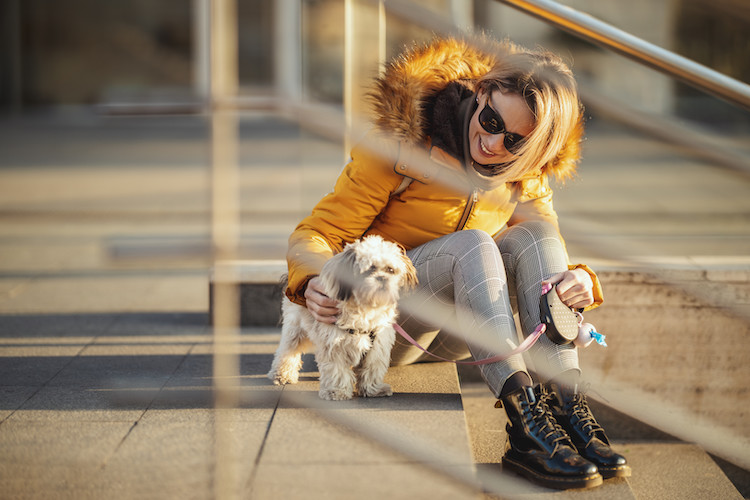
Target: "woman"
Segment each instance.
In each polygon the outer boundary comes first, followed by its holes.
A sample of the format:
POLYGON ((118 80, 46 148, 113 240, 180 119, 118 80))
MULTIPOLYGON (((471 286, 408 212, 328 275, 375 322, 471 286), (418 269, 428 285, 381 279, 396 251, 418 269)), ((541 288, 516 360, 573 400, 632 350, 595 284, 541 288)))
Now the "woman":
MULTIPOLYGON (((603 301, 597 277, 586 265, 570 265, 553 207, 549 176, 565 179, 575 171, 582 134, 581 109, 573 76, 559 58, 546 52, 527 50, 512 44, 483 41, 480 45, 447 38, 409 50, 388 65, 369 96, 375 108, 376 128, 353 152, 332 193, 324 197, 290 237, 288 298, 307 307, 318 321, 332 323, 336 321, 337 302, 325 296, 316 277, 325 261, 348 242, 372 233, 403 245, 418 271, 419 290, 403 302, 399 323, 418 343, 441 357, 458 360, 471 356, 481 360, 507 349, 507 341, 518 341, 512 313, 517 308, 525 337, 540 324, 539 303, 544 284, 554 284, 562 302, 574 309, 590 309, 603 301), (479 332, 491 332, 490 350, 479 332)), ((508 443, 502 464, 542 484, 557 488, 578 488, 599 485, 604 477, 625 476, 631 473, 623 456, 614 453, 577 387, 580 370, 575 346, 560 346, 543 335, 527 353, 544 382, 534 387, 522 355, 481 366, 482 375, 508 415, 508 443)), ((391 364, 406 364, 430 359, 424 352, 405 342, 396 342, 391 364)))

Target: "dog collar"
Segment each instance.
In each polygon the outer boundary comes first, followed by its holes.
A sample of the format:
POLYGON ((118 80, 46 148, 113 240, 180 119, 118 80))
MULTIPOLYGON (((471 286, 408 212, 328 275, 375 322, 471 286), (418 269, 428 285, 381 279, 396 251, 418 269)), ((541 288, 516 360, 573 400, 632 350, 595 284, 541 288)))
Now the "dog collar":
POLYGON ((348 329, 347 332, 352 335, 358 334, 363 335, 368 335, 371 339, 375 339, 376 334, 375 330, 367 331, 351 329, 348 329))

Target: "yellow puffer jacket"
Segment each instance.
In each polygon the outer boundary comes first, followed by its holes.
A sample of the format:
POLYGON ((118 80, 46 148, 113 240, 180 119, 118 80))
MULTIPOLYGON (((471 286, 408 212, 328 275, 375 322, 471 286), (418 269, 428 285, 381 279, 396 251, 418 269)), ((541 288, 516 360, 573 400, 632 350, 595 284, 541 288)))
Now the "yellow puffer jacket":
MULTIPOLYGON (((558 227, 547 174, 569 175, 576 166, 580 136, 574 137, 554 162, 543 169, 489 191, 477 190, 469 180, 460 161, 432 144, 424 134, 426 125, 414 103, 442 89, 449 81, 475 79, 487 71, 495 59, 452 38, 417 48, 391 65, 378 81, 373 97, 376 107, 376 129, 352 150, 351 159, 337 180, 334 190, 323 198, 290 236, 287 258, 289 269, 287 296, 296 303, 304 304, 304 290, 308 281, 319 273, 326 260, 343 249, 344 245, 365 235, 376 234, 400 244, 408 250, 438 237, 463 229, 480 229, 492 235, 522 220, 546 220, 558 227)), ((601 289, 594 273, 580 264, 594 279, 596 305, 602 302, 601 289)), ((508 44, 494 47, 491 53, 498 54, 515 49, 508 44)))

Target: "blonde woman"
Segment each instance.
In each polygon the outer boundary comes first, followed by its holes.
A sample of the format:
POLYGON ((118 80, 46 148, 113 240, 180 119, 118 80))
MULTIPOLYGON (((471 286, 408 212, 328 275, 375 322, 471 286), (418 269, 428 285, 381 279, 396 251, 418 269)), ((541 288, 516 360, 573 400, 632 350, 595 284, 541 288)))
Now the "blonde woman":
MULTIPOLYGON (((580 104, 573 74, 559 58, 547 52, 486 40, 474 44, 455 39, 437 39, 426 45, 413 47, 390 63, 370 94, 375 113, 375 129, 354 150, 333 191, 322 199, 290 236, 288 256, 289 274, 287 297, 307 307, 317 320, 333 324, 337 316, 337 300, 324 294, 317 276, 324 262, 347 243, 373 233, 402 245, 418 271, 419 289, 403 300, 399 323, 407 333, 435 355, 452 360, 488 358, 508 350, 508 341, 518 342, 513 312, 518 311, 524 337, 540 325, 539 304, 543 286, 554 284, 561 300, 572 309, 591 309, 603 301, 597 276, 584 264, 570 264, 551 198, 550 177, 565 179, 575 172, 583 130, 580 104)), ((481 366, 482 377, 508 415, 508 440, 503 465, 545 486, 556 488, 594 487, 605 478, 631 474, 624 457, 614 452, 577 386, 581 374, 575 345, 559 345, 542 335, 524 357, 519 354, 481 366), (532 363, 542 382, 535 386, 526 363, 532 363)), ((392 353, 392 365, 432 360, 431 356, 406 341, 397 340, 392 353)))

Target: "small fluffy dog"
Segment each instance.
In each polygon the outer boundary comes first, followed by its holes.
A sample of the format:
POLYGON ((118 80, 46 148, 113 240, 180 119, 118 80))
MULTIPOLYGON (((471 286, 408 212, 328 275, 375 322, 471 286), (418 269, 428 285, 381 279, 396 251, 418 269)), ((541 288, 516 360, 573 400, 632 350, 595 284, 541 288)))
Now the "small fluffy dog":
POLYGON ((340 301, 340 314, 336 324, 327 324, 316 321, 307 309, 284 298, 282 305, 282 326, 281 339, 268 376, 277 385, 297 382, 302 363, 301 354, 313 349, 320 374, 320 397, 327 400, 344 400, 353 398, 355 386, 358 395, 365 397, 392 396, 391 387, 383 381, 389 365, 391 350, 395 340, 393 325, 397 315, 397 303, 401 291, 414 287, 417 281, 416 272, 410 260, 399 246, 378 236, 372 235, 346 245, 343 251, 329 259, 322 269, 320 276, 327 295, 340 301))

